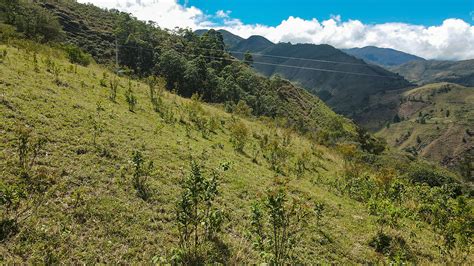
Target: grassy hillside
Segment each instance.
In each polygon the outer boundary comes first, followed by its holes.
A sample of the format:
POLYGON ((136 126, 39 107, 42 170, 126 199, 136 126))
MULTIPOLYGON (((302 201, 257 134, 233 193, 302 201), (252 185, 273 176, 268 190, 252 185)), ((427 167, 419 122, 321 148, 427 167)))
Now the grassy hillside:
POLYGON ((428 60, 426 61, 419 61, 411 62, 391 68, 390 70, 401 75, 410 81, 421 85, 439 82, 449 82, 459 84, 464 86, 473 87, 474 85, 474 60, 452 61, 442 61, 428 60))
MULTIPOLYGON (((377 133, 387 139, 388 143, 402 150, 407 150, 424 157, 451 167, 457 166, 474 151, 473 127, 474 121, 474 88, 468 88, 458 85, 447 83, 435 83, 409 90, 401 94, 401 102, 396 111, 397 120, 377 133)), ((385 100, 390 101, 393 97, 386 95, 385 100)))
MULTIPOLYGON (((203 175, 211 175, 211 170, 222 164, 230 169, 219 174, 219 193, 215 205, 225 213, 220 237, 211 241, 203 259, 208 262, 237 263, 253 263, 265 260, 249 235, 252 203, 265 196, 267 190, 282 183, 290 198, 298 199, 320 214, 304 217, 308 224, 301 229, 292 261, 306 263, 325 262, 357 263, 402 260, 429 262, 444 260, 437 251, 439 239, 425 222, 417 223, 416 201, 410 206, 398 205, 406 211, 412 208, 414 216, 405 215, 399 219, 396 226, 382 227, 382 236, 389 235, 389 245, 369 244, 380 228, 376 208, 367 208, 363 186, 372 187, 371 192, 377 194, 374 185, 362 176, 374 176, 378 172, 354 157, 349 144, 338 149, 321 146, 285 129, 276 127, 273 121, 239 117, 198 101, 185 99, 165 91, 163 82, 155 86, 160 104, 156 111, 150 101, 150 88, 142 82, 120 78, 97 65, 86 67, 70 64, 62 51, 22 41, 0 46, 3 56, 0 64, 1 114, 0 171, 3 177, 0 184, 2 199, 2 237, 0 244, 0 261, 22 263, 121 263, 172 261, 179 242, 175 207, 182 189, 179 182, 190 173, 190 158, 203 165, 203 175), (132 154, 141 152, 143 160, 155 163, 137 185, 135 178, 137 164, 132 154), (116 99, 110 100, 111 89, 107 83, 115 80, 119 83, 116 99), (244 145, 241 153, 235 150, 240 139, 244 145), (26 155, 19 156, 20 144, 26 147, 26 155), (349 173, 359 186, 346 182, 349 173), (132 95, 136 100, 133 108, 128 100, 132 95), (26 158, 26 165, 19 164, 19 158, 26 158), (279 150, 277 156, 266 145, 279 150), (277 146, 261 143, 265 139, 277 146), (385 248, 377 252, 374 246, 385 248)), ((419 190, 406 183, 401 183, 412 193, 419 190)), ((400 170, 407 167, 403 159, 400 170)), ((412 200, 417 196, 405 194, 412 200)), ((472 262, 470 255, 464 259, 472 262)))

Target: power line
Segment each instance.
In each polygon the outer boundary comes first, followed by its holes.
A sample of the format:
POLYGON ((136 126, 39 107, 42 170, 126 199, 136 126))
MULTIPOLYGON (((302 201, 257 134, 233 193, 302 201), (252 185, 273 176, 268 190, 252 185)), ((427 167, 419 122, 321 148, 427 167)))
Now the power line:
MULTIPOLYGON (((267 65, 284 67, 301 69, 308 70, 336 73, 345 74, 364 76, 377 77, 396 79, 399 79, 396 77, 386 76, 371 74, 367 74, 354 72, 350 72, 334 70, 329 69, 317 68, 305 67, 290 65, 281 64, 277 64, 262 62, 257 62, 253 61, 252 64, 256 64, 267 65)), ((218 57, 208 56, 198 55, 194 55, 196 56, 200 56, 205 58, 216 59, 226 60, 231 61, 242 62, 241 60, 233 58, 218 57)))
MULTIPOLYGON (((369 74, 353 72, 334 70, 331 69, 317 68, 298 66, 282 64, 278 64, 263 62, 254 61, 252 64, 256 64, 273 66, 277 66, 291 68, 316 71, 325 72, 344 74, 364 76, 375 77, 395 79, 398 79, 398 77, 384 76, 383 75, 369 74)), ((241 62, 243 61, 235 58, 218 57, 202 55, 200 54, 191 54, 195 56, 200 56, 206 58, 212 59, 232 61, 237 62, 241 62)), ((138 47, 123 45, 119 45, 119 47, 127 47, 131 48, 138 49, 138 47)), ((149 50, 153 51, 153 49, 145 48, 141 48, 139 49, 149 50)), ((216 51, 221 51, 219 50, 213 50, 216 51)))
MULTIPOLYGON (((366 66, 366 67, 370 66, 369 64, 361 63, 357 63, 345 62, 328 60, 316 59, 300 57, 294 57, 284 56, 272 55, 259 53, 255 53, 249 52, 253 56, 262 57, 266 57, 284 59, 297 60, 314 62, 325 63, 335 64, 352 65, 366 66)), ((233 54, 245 54, 246 52, 235 51, 229 50, 221 50, 224 51, 233 54)), ((214 49, 195 47, 197 49, 211 51, 222 51, 220 50, 214 49)), ((131 46, 121 45, 119 46, 133 48, 138 48, 131 46)), ((153 49, 139 47, 142 49, 149 50, 153 51, 153 49)))
MULTIPOLYGON (((250 52, 251 56, 267 57, 285 59, 297 60, 306 61, 316 62, 325 63, 331 63, 338 64, 353 65, 368 66, 368 64, 358 63, 344 62, 327 60, 313 59, 310 58, 296 57, 281 56, 264 54, 260 53, 254 53, 250 52)), ((229 50, 224 50, 232 54, 246 54, 246 52, 242 52, 229 50)), ((196 49, 209 50, 214 50, 212 49, 202 48, 198 48, 196 49)))

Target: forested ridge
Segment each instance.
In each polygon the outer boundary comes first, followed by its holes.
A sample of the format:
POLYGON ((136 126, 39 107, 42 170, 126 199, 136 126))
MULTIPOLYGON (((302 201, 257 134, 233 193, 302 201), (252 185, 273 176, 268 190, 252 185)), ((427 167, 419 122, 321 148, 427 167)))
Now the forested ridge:
POLYGON ((43 264, 71 263, 240 264, 387 263, 472 263, 473 217, 472 187, 456 174, 408 154, 391 150, 384 143, 327 107, 322 101, 280 77, 264 78, 253 71, 250 56, 241 62, 225 52, 222 35, 214 30, 198 36, 188 30, 167 31, 114 10, 109 11, 71 1, 0 1, 0 252, 0 262, 43 264), (114 61, 118 47, 118 64, 114 61))

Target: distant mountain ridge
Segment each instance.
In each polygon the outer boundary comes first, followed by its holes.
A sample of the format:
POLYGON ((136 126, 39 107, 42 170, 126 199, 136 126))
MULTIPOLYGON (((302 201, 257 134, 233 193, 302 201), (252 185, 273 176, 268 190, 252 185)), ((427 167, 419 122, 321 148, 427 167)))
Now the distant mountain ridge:
POLYGON ((402 65, 390 68, 390 70, 403 76, 410 81, 420 85, 438 82, 450 82, 465 86, 472 87, 474 86, 474 59, 470 60, 456 61, 441 61, 431 60, 410 62, 402 65))
POLYGON ((413 61, 425 61, 425 59, 417 56, 389 48, 381 48, 373 46, 368 46, 360 48, 340 49, 344 52, 348 54, 364 60, 366 62, 388 67, 401 65, 413 61))

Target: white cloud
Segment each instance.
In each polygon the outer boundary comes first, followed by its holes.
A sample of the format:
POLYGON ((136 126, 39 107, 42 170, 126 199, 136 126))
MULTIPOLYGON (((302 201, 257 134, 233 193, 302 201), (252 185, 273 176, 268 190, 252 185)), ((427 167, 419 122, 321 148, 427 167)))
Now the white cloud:
POLYGON ((206 25, 207 16, 199 9, 193 6, 188 7, 188 4, 182 5, 178 4, 176 0, 78 0, 78 2, 85 3, 91 3, 100 7, 111 9, 115 9, 133 14, 135 16, 139 19, 147 21, 155 21, 160 27, 165 28, 172 29, 178 26, 186 28, 194 28, 198 25, 202 24, 206 25))
POLYGON ((114 8, 131 13, 141 20, 154 20, 161 28, 188 27, 195 29, 213 27, 225 29, 243 37, 248 37, 252 35, 261 35, 275 42, 309 43, 320 44, 325 43, 340 48, 362 47, 370 45, 395 49, 414 54, 429 59, 448 59, 457 60, 474 58, 474 26, 460 19, 447 19, 440 25, 430 27, 400 23, 365 24, 358 20, 351 20, 343 21, 339 15, 331 15, 330 19, 320 21, 316 19, 306 20, 291 16, 274 27, 257 24, 245 24, 238 19, 230 17, 230 11, 221 10, 212 15, 206 14, 201 10, 193 6, 181 5, 175 0, 99 0, 95 1, 79 0, 79 2, 91 2, 101 7, 114 8))
POLYGON ((229 18, 231 11, 227 10, 228 11, 218 10, 216 13, 216 17, 221 18, 229 18))

